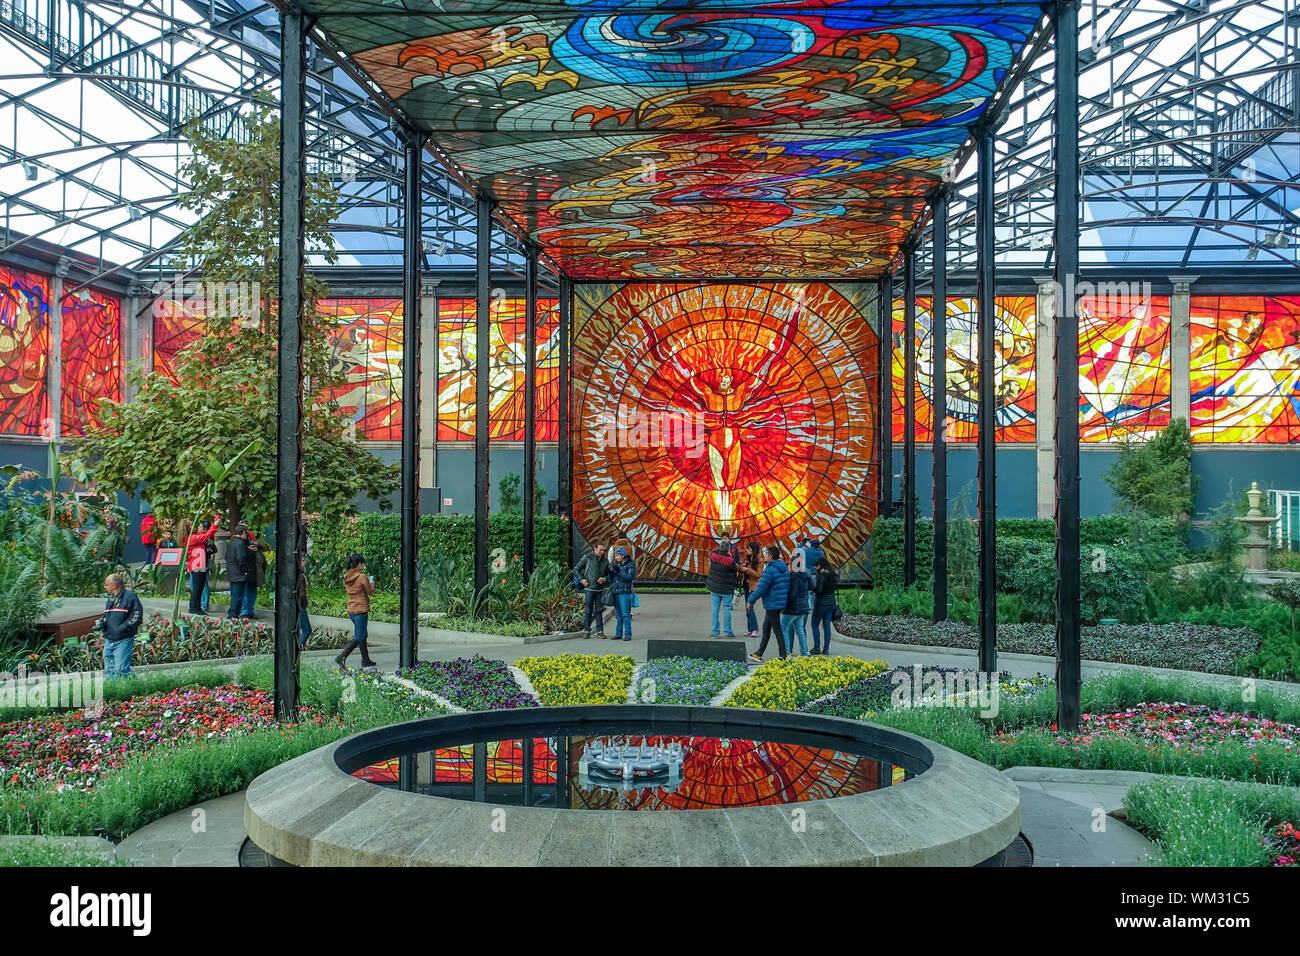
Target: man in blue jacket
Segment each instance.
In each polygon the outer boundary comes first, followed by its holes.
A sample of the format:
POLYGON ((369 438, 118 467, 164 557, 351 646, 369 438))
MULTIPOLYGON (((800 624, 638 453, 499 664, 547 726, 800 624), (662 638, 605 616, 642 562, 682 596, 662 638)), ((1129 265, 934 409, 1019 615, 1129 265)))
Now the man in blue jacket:
POLYGON ((762 629, 762 639, 757 651, 749 656, 752 662, 761 663, 763 653, 772 634, 776 635, 780 659, 784 660, 787 653, 781 626, 781 615, 787 603, 789 584, 788 569, 777 546, 768 546, 764 553, 765 567, 754 590, 747 598, 747 609, 752 610, 755 603, 762 599, 765 611, 762 629))
POLYGON ((114 572, 105 579, 104 586, 109 596, 104 614, 95 625, 95 630, 102 631, 105 640, 104 647, 105 672, 107 678, 128 678, 132 676, 131 667, 135 637, 143 619, 143 608, 135 593, 126 588, 123 576, 114 572))

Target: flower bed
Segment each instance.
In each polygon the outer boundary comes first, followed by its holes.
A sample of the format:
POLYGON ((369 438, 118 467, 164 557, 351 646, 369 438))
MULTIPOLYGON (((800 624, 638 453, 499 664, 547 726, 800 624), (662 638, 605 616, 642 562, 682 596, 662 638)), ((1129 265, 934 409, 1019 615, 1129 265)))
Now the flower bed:
POLYGON ((470 658, 461 658, 451 661, 423 661, 413 668, 399 670, 398 675, 421 687, 441 695, 453 703, 468 710, 477 711, 538 706, 536 701, 518 686, 506 663, 477 656, 470 658))
POLYGON ((357 670, 348 672, 348 677, 372 688, 383 701, 410 712, 410 719, 429 716, 441 716, 447 712, 444 708, 425 696, 380 674, 371 671, 357 670))
POLYGON ((639 671, 637 681, 637 698, 640 703, 652 703, 704 706, 732 681, 746 673, 748 665, 740 661, 709 660, 689 657, 664 657, 648 661, 639 671))
MULTIPOLYGON (((1228 628, 1189 623, 1101 625, 1082 628, 1082 659, 1201 671, 1208 673, 1237 673, 1237 660, 1260 650, 1260 634, 1247 628, 1228 628)), ((851 638, 908 644, 974 649, 978 646, 978 634, 973 626, 954 621, 933 622, 923 618, 904 615, 850 615, 835 625, 838 631, 851 638)), ((998 650, 1002 652, 1054 656, 1056 635, 1051 624, 1024 623, 998 625, 997 633, 998 650)))
MULTIPOLYGON (((132 756, 160 747, 242 735, 274 726, 273 695, 261 690, 229 685, 218 687, 185 687, 168 692, 106 704, 100 716, 89 716, 82 710, 37 717, 0 725, 0 785, 9 788, 44 786, 90 790, 103 773, 123 766, 132 756)), ((322 722, 308 707, 300 711, 301 722, 322 722)))
POLYGON ((552 657, 528 657, 516 661, 516 666, 525 672, 536 690, 544 706, 591 705, 625 703, 629 684, 635 664, 633 658, 624 655, 564 654, 552 657))
MULTIPOLYGON (((903 666, 856 681, 843 689, 826 697, 813 700, 799 708, 803 712, 854 719, 872 719, 880 712, 895 705, 895 690, 901 687, 911 688, 915 686, 916 672, 914 667, 903 666)), ((1040 673, 1032 678, 1012 678, 1009 672, 1004 671, 999 674, 999 699, 1022 699, 1054 686, 1054 679, 1040 673)), ((955 668, 926 665, 920 669, 923 687, 930 675, 974 673, 955 668)))
POLYGON ((1270 857, 1272 866, 1294 867, 1300 865, 1300 833, 1292 823, 1284 820, 1267 832, 1262 842, 1270 857))
MULTIPOLYGON (((1234 743, 1250 747, 1267 744, 1279 744, 1289 753, 1294 753, 1300 740, 1300 726, 1243 714, 1226 712, 1200 704, 1156 702, 1139 704, 1125 710, 1104 714, 1083 714, 1080 734, 1069 736, 1059 734, 1054 738, 1061 745, 1086 745, 1117 738, 1198 751, 1217 744, 1234 743)), ((1000 734, 994 740, 1013 739, 1021 734, 1046 733, 1040 727, 1027 730, 1000 734)))
POLYGON ((803 657, 769 661, 760 666, 751 679, 737 688, 726 702, 727 706, 795 711, 812 700, 825 696, 854 682, 875 676, 886 670, 887 664, 880 660, 864 661, 849 657, 803 657))

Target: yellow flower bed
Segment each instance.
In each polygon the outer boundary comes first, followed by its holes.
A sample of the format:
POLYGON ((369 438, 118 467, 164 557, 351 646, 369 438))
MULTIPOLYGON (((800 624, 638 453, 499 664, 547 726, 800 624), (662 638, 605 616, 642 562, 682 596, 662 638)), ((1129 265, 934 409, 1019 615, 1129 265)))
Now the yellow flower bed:
POLYGON ((752 678, 737 688, 726 702, 725 706, 793 711, 810 701, 841 689, 858 680, 875 676, 885 671, 888 665, 882 660, 865 661, 850 657, 815 656, 768 661, 759 667, 752 678))
POLYGON ((542 706, 554 706, 609 704, 625 703, 629 684, 635 665, 633 658, 623 655, 577 654, 569 653, 551 657, 528 657, 516 661, 515 665, 525 672, 538 693, 542 706))

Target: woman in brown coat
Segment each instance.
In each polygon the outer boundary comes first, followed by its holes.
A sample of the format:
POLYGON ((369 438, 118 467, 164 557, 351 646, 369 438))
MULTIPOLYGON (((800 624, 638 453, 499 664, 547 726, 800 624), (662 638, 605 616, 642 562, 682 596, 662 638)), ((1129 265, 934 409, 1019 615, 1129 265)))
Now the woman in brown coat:
POLYGON ((353 650, 360 647, 363 668, 376 666, 368 655, 367 644, 368 613, 370 609, 370 597, 374 592, 373 578, 367 575, 363 557, 359 555, 352 555, 348 561, 343 583, 344 589, 348 595, 347 612, 354 626, 354 637, 335 660, 339 667, 346 667, 346 659, 353 650))
MULTIPOLYGON (((756 542, 750 542, 747 547, 745 558, 738 571, 739 583, 743 589, 747 598, 757 584, 763 572, 764 565, 759 546, 756 542)), ((752 606, 747 602, 747 627, 751 638, 759 635, 757 618, 752 606)))

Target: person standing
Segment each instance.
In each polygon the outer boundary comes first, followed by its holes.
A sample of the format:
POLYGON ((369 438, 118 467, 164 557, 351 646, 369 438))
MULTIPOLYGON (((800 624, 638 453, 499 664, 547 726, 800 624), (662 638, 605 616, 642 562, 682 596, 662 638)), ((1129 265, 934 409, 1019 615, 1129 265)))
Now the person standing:
POLYGON ((122 575, 114 573, 107 576, 103 585, 108 594, 105 611, 94 628, 104 634, 104 661, 106 678, 126 678, 132 677, 131 666, 136 635, 143 619, 143 608, 135 592, 126 588, 122 575))
POLYGON ((603 626, 604 605, 603 600, 605 589, 609 582, 610 564, 604 544, 596 544, 579 565, 576 573, 584 590, 584 640, 591 637, 593 622, 597 638, 604 639, 603 626))
POLYGON ((246 582, 244 603, 240 615, 244 620, 254 620, 256 616, 256 603, 259 589, 265 584, 267 565, 266 555, 268 550, 267 542, 259 540, 250 530, 247 537, 250 560, 250 575, 246 582))
POLYGON ((615 603, 616 621, 616 629, 615 640, 631 641, 632 637, 631 611, 636 570, 635 564, 625 548, 620 546, 616 548, 610 565, 611 591, 615 603))
POLYGON ((762 640, 756 652, 750 655, 750 660, 760 664, 772 633, 776 635, 780 659, 784 660, 787 656, 780 618, 788 600, 789 578, 788 569, 778 546, 768 546, 765 552, 765 567, 754 590, 747 598, 747 609, 752 610, 754 604, 761 599, 764 605, 765 612, 762 628, 762 640))
POLYGON ((191 526, 188 520, 182 522, 181 527, 180 539, 185 541, 187 560, 186 568, 189 573, 190 587, 189 614, 194 615, 202 615, 207 613, 203 603, 207 591, 209 563, 207 547, 219 529, 219 517, 216 523, 204 521, 201 530, 191 532, 191 526))
POLYGON ((251 564, 252 560, 248 542, 248 527, 246 523, 240 522, 235 528, 226 546, 226 562, 227 574, 230 586, 230 605, 226 616, 229 620, 241 616, 246 602, 248 585, 254 574, 251 564))
POLYGON ((345 668, 347 658, 354 649, 360 648, 363 668, 376 666, 369 656, 367 647, 368 627, 368 613, 370 609, 370 598, 374 591, 373 577, 368 576, 362 555, 354 554, 348 559, 343 585, 348 596, 347 611, 354 628, 353 638, 334 661, 341 668, 345 668))
POLYGON ((798 637, 800 656, 808 656, 805 626, 805 617, 808 612, 808 577, 803 550, 796 550, 789 565, 789 580, 786 605, 781 617, 781 625, 790 653, 794 653, 795 637, 798 637))
POLYGON ((301 650, 305 648, 312 633, 312 627, 308 614, 308 591, 306 565, 306 555, 300 555, 299 562, 298 601, 300 609, 300 616, 299 620, 300 636, 299 645, 301 650))
MULTIPOLYGON (((764 562, 760 546, 755 542, 750 542, 747 547, 747 552, 738 573, 739 585, 744 595, 748 595, 756 587, 764 568, 764 562)), ((759 637, 759 628, 755 612, 752 605, 746 605, 746 618, 748 637, 755 638, 759 637)))
POLYGON ((157 549, 157 527, 158 523, 152 511, 150 511, 142 518, 140 533, 142 543, 145 549, 146 555, 145 563, 152 566, 156 561, 157 549))
POLYGON ((832 616, 837 605, 838 573, 825 556, 818 560, 816 567, 815 601, 812 619, 812 655, 825 655, 829 653, 829 643, 832 626, 832 616), (819 642, 819 627, 824 631, 824 639, 819 642))
POLYGON ((708 557, 709 567, 707 578, 707 586, 711 600, 711 637, 719 637, 719 611, 722 611, 722 636, 729 638, 734 637, 732 626, 732 604, 735 588, 737 561, 737 555, 731 543, 724 541, 717 544, 708 557))

